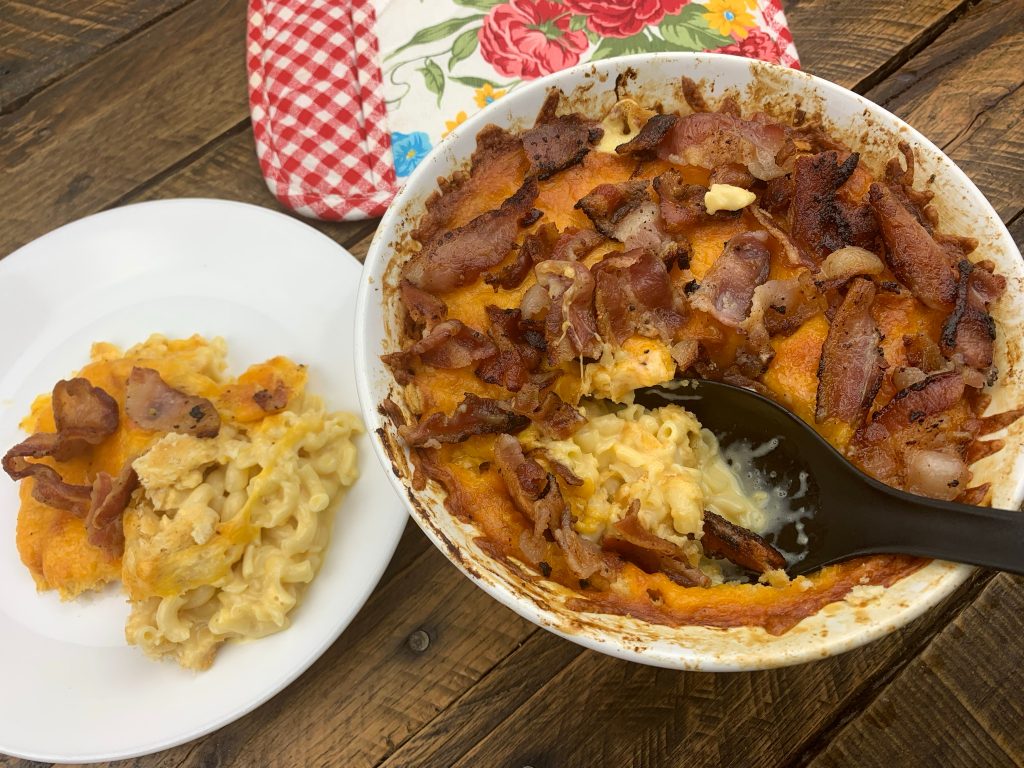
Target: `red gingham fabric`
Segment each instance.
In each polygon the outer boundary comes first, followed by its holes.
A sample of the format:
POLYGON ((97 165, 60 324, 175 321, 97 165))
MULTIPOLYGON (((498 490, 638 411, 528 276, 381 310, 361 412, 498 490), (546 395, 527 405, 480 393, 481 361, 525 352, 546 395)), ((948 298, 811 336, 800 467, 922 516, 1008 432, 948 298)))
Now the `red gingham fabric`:
POLYGON ((780 0, 769 0, 762 10, 766 24, 771 32, 778 36, 780 52, 779 63, 795 69, 800 69, 800 65, 798 60, 794 43, 780 0))
POLYGON ((248 62, 250 107, 258 159, 269 188, 283 204, 304 215, 331 220, 361 219, 381 215, 397 190, 386 123, 374 27, 374 12, 369 0, 250 0, 248 16, 248 62))

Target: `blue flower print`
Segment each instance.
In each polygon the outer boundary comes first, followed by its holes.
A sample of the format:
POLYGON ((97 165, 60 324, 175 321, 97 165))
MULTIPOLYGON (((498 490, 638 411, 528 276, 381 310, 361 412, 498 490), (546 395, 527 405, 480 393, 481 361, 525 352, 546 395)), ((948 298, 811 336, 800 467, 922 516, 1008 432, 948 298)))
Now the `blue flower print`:
POLYGON ((429 153, 431 146, 428 134, 418 131, 411 133, 394 132, 391 137, 392 149, 394 157, 396 173, 398 177, 408 177, 425 156, 429 153))

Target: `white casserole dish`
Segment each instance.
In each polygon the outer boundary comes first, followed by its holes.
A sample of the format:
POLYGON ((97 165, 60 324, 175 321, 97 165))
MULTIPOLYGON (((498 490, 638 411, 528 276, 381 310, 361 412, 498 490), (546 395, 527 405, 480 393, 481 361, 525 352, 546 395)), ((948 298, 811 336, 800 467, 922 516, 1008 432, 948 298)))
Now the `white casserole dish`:
MULTIPOLYGON (((616 100, 616 79, 620 79, 619 93, 649 106, 660 101, 668 112, 683 104, 679 84, 682 75, 704 83, 712 103, 727 90, 737 95, 745 114, 765 109, 780 117, 797 109, 820 115, 830 131, 853 146, 876 173, 897 153, 897 141, 908 140, 917 156, 917 184, 934 190, 942 231, 975 237, 980 243, 974 259, 990 258, 1007 278, 1007 292, 992 311, 1000 330, 995 354, 1001 377, 993 389, 992 413, 1024 403, 1024 372, 1019 368, 1024 338, 1024 264, 1014 242, 990 204, 964 173, 931 142, 900 119, 854 93, 806 73, 726 55, 680 53, 630 56, 577 67, 525 85, 456 128, 418 167, 381 222, 365 262, 357 306, 355 364, 362 411, 378 455, 415 520, 439 549, 486 592, 525 618, 583 646, 629 660, 672 668, 715 671, 763 669, 813 660, 850 650, 902 627, 952 593, 970 574, 971 568, 936 561, 890 587, 857 588, 846 600, 829 605, 781 636, 772 636, 759 626, 723 629, 694 626, 670 627, 621 616, 575 612, 563 604, 569 592, 553 582, 524 580, 515 570, 487 555, 474 543, 475 530, 452 516, 443 506, 444 492, 432 483, 423 491, 413 491, 411 468, 391 423, 377 409, 396 385, 378 356, 398 349, 399 307, 395 292, 384 288, 395 281, 397 270, 388 265, 424 211, 424 202, 437 188, 437 179, 466 166, 480 129, 490 123, 513 129, 531 126, 549 88, 558 86, 568 98, 568 107, 600 119, 616 100)), ((992 482, 994 507, 1018 508, 1024 498, 1024 425, 1018 422, 1005 437, 1006 449, 974 465, 975 483, 992 482)))

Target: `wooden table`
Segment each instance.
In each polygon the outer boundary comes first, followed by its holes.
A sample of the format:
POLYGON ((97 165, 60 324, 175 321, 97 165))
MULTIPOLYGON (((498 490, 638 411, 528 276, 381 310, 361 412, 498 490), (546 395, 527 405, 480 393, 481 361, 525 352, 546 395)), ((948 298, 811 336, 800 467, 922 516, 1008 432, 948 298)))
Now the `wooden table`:
MULTIPOLYGON (((579 648, 525 622, 471 585, 410 522, 391 566, 368 603, 340 640, 298 681, 254 713, 210 736, 151 757, 119 763, 180 768, 216 765, 554 767, 571 766, 995 766, 1024 764, 1024 580, 980 572, 937 609, 882 641, 839 657, 794 668, 747 674, 678 673, 622 662, 579 648)), ((187 196, 227 198, 278 208, 257 171, 247 110, 243 50, 246 0, 0 0, 0 256, 66 222, 106 208, 147 199, 187 196)), ((805 68, 873 99, 910 122, 946 151, 978 184, 1021 244, 1024 229, 1024 0, 792 0, 786 7, 805 68)), ((362 258, 376 223, 313 224, 362 258)), ((0 766, 28 766, 28 762, 0 758, 0 766)))

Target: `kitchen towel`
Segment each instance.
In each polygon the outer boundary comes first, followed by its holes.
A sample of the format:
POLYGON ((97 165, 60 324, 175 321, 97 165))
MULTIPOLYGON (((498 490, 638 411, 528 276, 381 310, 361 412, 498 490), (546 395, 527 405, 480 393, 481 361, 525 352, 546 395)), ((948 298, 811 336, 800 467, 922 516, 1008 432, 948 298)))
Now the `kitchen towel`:
POLYGON ((251 115, 258 158, 269 188, 283 204, 304 215, 331 220, 349 220, 380 216, 403 182, 425 155, 461 121, 524 83, 575 64, 635 53, 659 51, 716 51, 799 67, 797 55, 779 0, 249 0, 247 59, 251 115))

